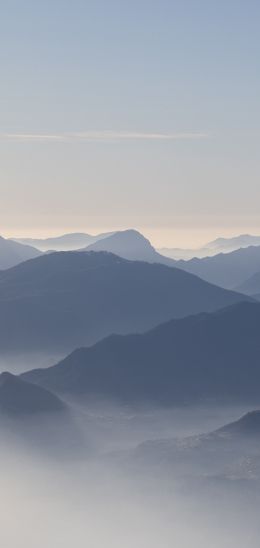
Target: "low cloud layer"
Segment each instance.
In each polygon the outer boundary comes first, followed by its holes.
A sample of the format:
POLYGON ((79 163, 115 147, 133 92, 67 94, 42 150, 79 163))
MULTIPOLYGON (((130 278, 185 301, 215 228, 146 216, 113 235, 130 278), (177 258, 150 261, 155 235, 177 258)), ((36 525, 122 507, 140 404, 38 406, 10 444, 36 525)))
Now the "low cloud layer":
POLYGON ((120 131, 108 130, 76 132, 51 133, 47 134, 41 133, 0 133, 0 141, 27 142, 109 142, 132 141, 166 141, 183 140, 204 139, 208 137, 207 133, 199 132, 180 132, 170 133, 148 132, 120 131))

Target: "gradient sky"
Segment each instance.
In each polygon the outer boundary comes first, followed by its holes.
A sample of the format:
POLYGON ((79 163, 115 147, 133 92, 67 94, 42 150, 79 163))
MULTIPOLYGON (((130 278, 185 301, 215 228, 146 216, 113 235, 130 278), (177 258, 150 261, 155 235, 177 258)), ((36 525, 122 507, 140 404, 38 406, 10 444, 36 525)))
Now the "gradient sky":
POLYGON ((46 235, 75 230, 94 232, 101 230, 131 227, 139 228, 158 245, 197 245, 215 236, 247 232, 260 233, 259 201, 260 71, 259 0, 138 0, 49 1, 6 0, 1 2, 0 25, 1 82, 0 91, 0 232, 4 235, 46 235))

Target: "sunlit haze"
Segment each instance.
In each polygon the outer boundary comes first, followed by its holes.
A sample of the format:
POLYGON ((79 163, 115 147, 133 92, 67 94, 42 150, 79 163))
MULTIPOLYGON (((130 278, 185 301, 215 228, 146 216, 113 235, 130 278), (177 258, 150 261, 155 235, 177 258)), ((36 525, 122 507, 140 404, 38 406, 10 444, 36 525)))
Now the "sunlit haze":
POLYGON ((258 23, 260 15, 259 2, 221 1, 214 6, 204 0, 194 1, 130 2, 125 1, 69 2, 21 2, 14 0, 11 9, 8 3, 2 6, 0 27, 1 67, 0 110, 1 114, 0 145, 1 177, 0 232, 5 235, 17 236, 57 234, 79 230, 92 232, 133 227, 142 230, 158 246, 197 246, 217 236, 248 232, 260 233, 259 206, 260 199, 258 146, 260 126, 259 105, 259 73, 256 69, 259 57, 258 23))

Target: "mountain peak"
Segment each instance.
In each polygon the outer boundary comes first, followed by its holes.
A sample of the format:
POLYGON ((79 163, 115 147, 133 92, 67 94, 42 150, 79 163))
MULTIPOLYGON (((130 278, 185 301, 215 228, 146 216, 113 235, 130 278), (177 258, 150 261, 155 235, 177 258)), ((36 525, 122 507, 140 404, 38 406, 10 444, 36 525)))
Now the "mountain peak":
POLYGON ((146 262, 166 264, 173 267, 175 265, 174 261, 159 254, 153 247, 148 239, 135 229, 128 229, 126 230, 116 232, 86 247, 85 250, 90 251, 108 251, 128 260, 142 261, 146 262))

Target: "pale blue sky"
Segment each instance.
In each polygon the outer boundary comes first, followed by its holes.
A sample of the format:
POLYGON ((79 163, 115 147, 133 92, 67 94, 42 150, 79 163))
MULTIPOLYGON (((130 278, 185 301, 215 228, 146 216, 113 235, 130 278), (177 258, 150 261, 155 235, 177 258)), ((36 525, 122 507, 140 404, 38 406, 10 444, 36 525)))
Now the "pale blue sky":
POLYGON ((259 204, 260 198, 259 170, 260 97, 259 42, 260 4, 258 0, 194 0, 48 1, 1 1, 0 22, 0 59, 1 75, 0 98, 0 230, 3 235, 57 233, 67 230, 85 230, 92 231, 133 226, 142 229, 158 245, 195 244, 219 234, 232 234, 238 231, 260 232, 259 204))

